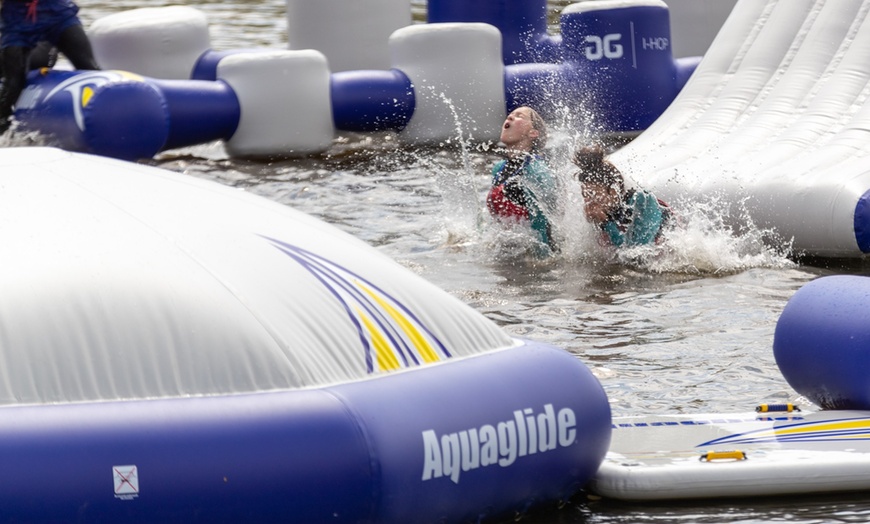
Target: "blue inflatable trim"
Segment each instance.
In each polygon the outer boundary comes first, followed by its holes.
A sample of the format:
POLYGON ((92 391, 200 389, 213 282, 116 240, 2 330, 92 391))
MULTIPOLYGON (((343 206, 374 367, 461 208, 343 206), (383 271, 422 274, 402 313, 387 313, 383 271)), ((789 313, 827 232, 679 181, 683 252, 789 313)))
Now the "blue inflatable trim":
POLYGON ((152 157, 164 147, 169 136, 169 114, 166 100, 159 90, 137 75, 114 71, 58 71, 40 70, 29 73, 27 86, 16 104, 15 117, 23 123, 25 129, 37 131, 56 140, 63 148, 131 160, 152 157))
POLYGON ((866 191, 859 199, 856 205, 854 217, 854 228, 857 244, 862 253, 870 253, 870 191, 866 191))
POLYGON ((262 54, 274 52, 272 50, 261 48, 241 48, 239 49, 225 50, 223 51, 207 50, 199 57, 194 65, 190 78, 193 80, 205 80, 212 81, 217 80, 217 69, 220 61, 229 56, 237 54, 262 54))
POLYGON ((169 124, 168 109, 165 98, 154 86, 143 82, 128 82, 98 88, 83 111, 85 127, 84 132, 88 146, 86 151, 96 154, 129 160, 152 157, 165 147, 169 136, 169 124))
POLYGON ((565 61, 577 63, 581 73, 579 86, 580 99, 574 101, 598 116, 596 125, 609 132, 635 132, 646 129, 660 116, 677 95, 676 70, 670 46, 669 13, 668 8, 655 6, 632 6, 621 9, 563 14, 561 18, 562 46, 565 61), (589 42, 590 35, 602 35, 589 42))
POLYGON ((330 89, 332 104, 334 125, 338 129, 349 131, 366 132, 394 129, 401 130, 408 124, 416 107, 413 84, 406 74, 396 68, 387 71, 373 70, 362 70, 333 73, 330 78, 330 89))
POLYGON ((517 64, 506 66, 504 74, 505 81, 506 109, 508 113, 521 106, 528 106, 536 108, 546 120, 558 117, 557 109, 559 102, 564 100, 566 96, 570 96, 570 86, 574 84, 570 80, 573 68, 564 64, 527 63, 529 64, 517 64))
POLYGON ((170 149, 213 141, 218 139, 227 140, 236 132, 241 116, 241 108, 237 96, 230 86, 223 81, 167 80, 151 79, 147 80, 162 92, 168 106, 170 126, 169 133, 164 149, 170 149))
POLYGON ((602 387, 588 369, 573 355, 548 345, 530 344, 371 379, 316 388, 221 396, 4 407, 0 412, 0 454, 5 458, 0 474, 0 521, 103 523, 117 521, 129 522, 266 524, 283 522, 328 523, 387 523, 476 521, 520 512, 542 501, 566 500, 593 476, 608 449, 611 429, 610 407, 602 387))
POLYGON ((511 64, 534 61, 535 57, 534 47, 540 36, 547 33, 547 2, 520 0, 478 1, 460 0, 442 0, 437 2, 428 2, 427 19, 429 23, 456 22, 454 21, 487 23, 499 29, 503 38, 503 59, 505 64, 511 64))
POLYGON ((867 372, 870 367, 870 278, 861 276, 838 275, 820 278, 800 288, 787 304, 777 323, 773 346, 775 359, 784 377, 794 390, 825 409, 849 409, 870 410, 870 377, 867 372))

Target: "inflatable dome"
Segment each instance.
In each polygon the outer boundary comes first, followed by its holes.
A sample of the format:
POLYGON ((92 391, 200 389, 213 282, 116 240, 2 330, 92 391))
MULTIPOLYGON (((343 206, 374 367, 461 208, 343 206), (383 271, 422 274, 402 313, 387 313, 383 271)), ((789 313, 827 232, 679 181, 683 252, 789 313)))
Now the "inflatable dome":
POLYGON ((35 522, 307 522, 441 522, 485 520, 570 496, 594 474, 608 447, 611 425, 609 403, 599 383, 577 358, 558 348, 510 337, 483 316, 365 244, 305 214, 236 189, 147 166, 47 148, 0 148, 0 266, 0 405, 0 520, 35 522))

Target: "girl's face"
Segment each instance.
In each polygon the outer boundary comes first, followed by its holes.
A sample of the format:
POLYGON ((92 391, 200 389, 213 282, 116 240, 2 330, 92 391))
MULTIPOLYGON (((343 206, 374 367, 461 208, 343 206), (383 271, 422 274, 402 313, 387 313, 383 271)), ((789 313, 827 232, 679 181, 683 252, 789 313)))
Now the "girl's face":
POLYGON ((608 214, 616 209, 620 204, 620 196, 618 191, 613 187, 600 184, 584 183, 581 188, 582 196, 584 200, 584 212, 588 220, 595 224, 600 224, 607 221, 608 214))
POLYGON ((503 125, 500 137, 500 141, 506 145, 508 149, 522 151, 531 151, 534 140, 539 136, 539 131, 535 129, 531 117, 531 109, 528 107, 521 107, 516 109, 508 115, 503 125))

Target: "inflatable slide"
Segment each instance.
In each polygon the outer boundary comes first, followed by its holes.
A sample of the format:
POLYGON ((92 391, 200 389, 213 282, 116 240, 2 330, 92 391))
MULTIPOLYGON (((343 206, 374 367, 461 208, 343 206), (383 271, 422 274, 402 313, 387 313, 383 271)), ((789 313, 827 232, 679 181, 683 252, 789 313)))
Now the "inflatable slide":
POLYGON ((634 180, 668 201, 713 201, 721 203, 737 227, 751 220, 756 227, 773 229, 783 242, 791 243, 796 254, 829 257, 860 257, 870 252, 870 70, 870 0, 740 0, 685 87, 660 118, 638 138, 612 156, 612 160, 634 180))

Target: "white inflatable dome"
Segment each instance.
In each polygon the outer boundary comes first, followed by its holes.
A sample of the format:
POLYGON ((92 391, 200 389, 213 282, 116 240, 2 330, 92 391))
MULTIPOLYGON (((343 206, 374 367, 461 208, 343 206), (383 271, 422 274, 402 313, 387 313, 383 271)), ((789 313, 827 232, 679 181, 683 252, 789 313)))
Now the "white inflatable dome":
POLYGON ((513 341, 485 318, 365 244, 309 216, 244 192, 149 167, 46 148, 4 149, 0 161, 4 191, 0 192, 0 236, 4 243, 0 255, 0 314, 4 327, 0 341, 0 404, 86 401, 234 393, 303 387, 360 378, 395 366, 400 359, 372 349, 368 360, 356 325, 374 317, 364 307, 366 296, 428 326, 414 328, 431 352, 418 360, 443 358, 435 338, 455 356, 512 345, 513 341), (345 294, 346 311, 333 293, 345 294))

